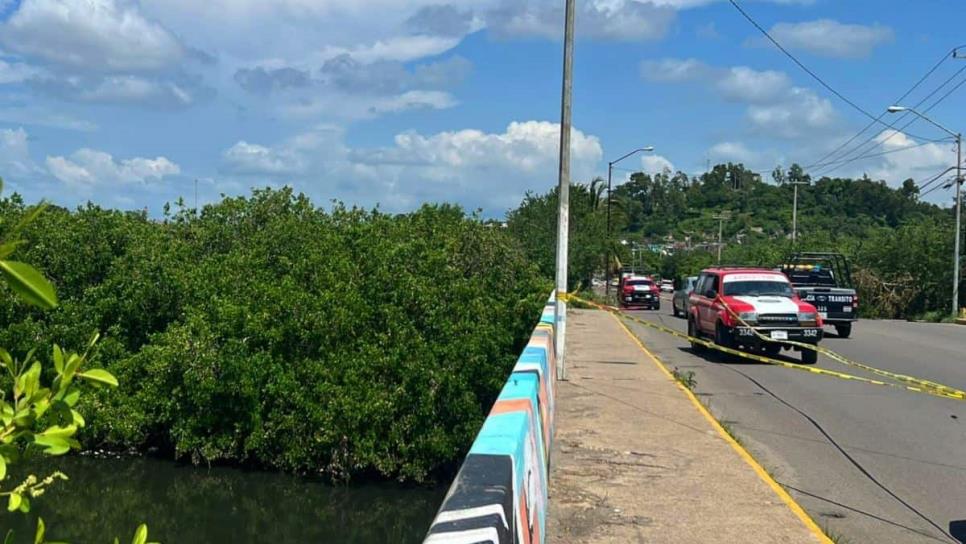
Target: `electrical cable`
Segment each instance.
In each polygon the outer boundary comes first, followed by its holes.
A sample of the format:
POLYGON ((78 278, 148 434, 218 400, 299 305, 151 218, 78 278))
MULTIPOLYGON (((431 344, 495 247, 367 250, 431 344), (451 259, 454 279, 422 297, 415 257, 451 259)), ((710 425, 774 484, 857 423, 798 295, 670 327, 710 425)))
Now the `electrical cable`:
MULTIPOLYGON (((841 159, 844 161, 839 167, 859 159, 855 155, 856 153, 863 154, 868 152, 884 144, 900 133, 909 134, 904 132, 906 128, 920 119, 920 117, 913 115, 912 119, 897 129, 893 126, 893 132, 880 141, 874 142, 873 145, 865 149, 860 149, 879 137, 882 133, 874 134, 842 156, 853 155, 847 159, 841 159)), ((955 78, 966 70, 966 66, 964 66, 955 73, 938 87, 917 103, 912 109, 916 109, 935 94, 941 90, 955 78)), ((922 112, 926 113, 943 101, 966 82, 966 78, 964 78, 944 95, 938 99, 922 112)), ((835 168, 822 167, 812 175, 819 176, 824 175, 831 171, 835 170, 835 168)), ((909 114, 905 111, 896 124, 909 114)), ((939 141, 945 141, 948 139, 938 140, 939 141)))
POLYGON ((736 0, 729 0, 732 6, 736 9, 756 28, 783 53, 804 71, 830 92, 841 100, 873 121, 873 123, 880 123, 890 128, 894 128, 886 122, 880 120, 881 115, 877 117, 867 111, 845 96, 830 85, 814 72, 805 65, 784 47, 774 38, 759 24, 738 4, 736 0))
POLYGON ((783 399, 759 382, 747 374, 731 366, 725 367, 743 376, 780 403, 798 413, 826 438, 831 445, 837 450, 861 473, 870 481, 914 514, 954 542, 958 541, 938 524, 896 494, 877 479, 860 463, 843 448, 816 420, 800 409, 783 399))
MULTIPOLYGON (((867 130, 876 124, 889 111, 885 110, 876 120, 871 121, 858 132, 846 141, 810 165, 805 166, 806 169, 812 168, 818 164, 829 159, 856 139, 867 130)), ((892 103, 897 104, 903 100, 922 84, 927 79, 944 63, 952 56, 948 53, 944 53, 941 59, 935 64, 911 87, 901 96, 892 103)), ((957 49, 955 48, 950 51, 954 54, 957 49)))

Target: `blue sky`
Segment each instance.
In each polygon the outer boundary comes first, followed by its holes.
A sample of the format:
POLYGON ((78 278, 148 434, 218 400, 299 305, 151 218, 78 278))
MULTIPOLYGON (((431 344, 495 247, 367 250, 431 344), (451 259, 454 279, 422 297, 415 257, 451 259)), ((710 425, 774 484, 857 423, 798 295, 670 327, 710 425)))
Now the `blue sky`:
MULTIPOLYGON (((394 211, 408 210, 426 201, 450 201, 497 216, 516 204, 527 190, 545 191, 556 183, 563 0, 208 0, 0 0, 0 173, 10 191, 71 206, 89 200, 108 206, 159 212, 164 203, 183 195, 192 203, 196 179, 201 203, 261 186, 292 185, 322 205, 332 199, 394 211)), ((574 176, 579 181, 606 174, 607 161, 639 146, 654 145, 655 153, 622 162, 619 179, 633 169, 702 172, 707 162, 734 161, 763 172, 794 162, 810 166, 863 127, 869 120, 827 91, 768 43, 728 2, 720 0, 578 0, 574 101, 574 176)), ((743 0, 743 7, 801 60, 857 105, 877 115, 955 46, 966 44, 962 27, 966 6, 958 2, 902 2, 895 0, 743 0)), ((896 185, 906 178, 927 179, 955 162, 952 147, 935 128, 918 120, 900 133, 878 125, 853 143, 872 139, 862 150, 841 154, 842 163, 811 169, 814 174, 875 177, 896 185)), ((966 78, 966 60, 948 59, 905 102, 912 106, 949 79, 921 110, 966 78)), ((930 117, 958 131, 966 108, 966 84, 929 111, 930 117)), ((940 188, 926 199, 947 205, 951 193, 940 188)))

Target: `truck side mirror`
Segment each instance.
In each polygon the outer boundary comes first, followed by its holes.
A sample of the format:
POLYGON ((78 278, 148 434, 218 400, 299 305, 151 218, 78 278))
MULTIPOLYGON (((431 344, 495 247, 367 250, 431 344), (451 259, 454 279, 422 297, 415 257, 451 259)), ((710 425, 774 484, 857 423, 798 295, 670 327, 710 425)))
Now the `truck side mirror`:
POLYGON ((713 299, 717 298, 717 291, 713 289, 708 289, 705 294, 706 298, 713 299))

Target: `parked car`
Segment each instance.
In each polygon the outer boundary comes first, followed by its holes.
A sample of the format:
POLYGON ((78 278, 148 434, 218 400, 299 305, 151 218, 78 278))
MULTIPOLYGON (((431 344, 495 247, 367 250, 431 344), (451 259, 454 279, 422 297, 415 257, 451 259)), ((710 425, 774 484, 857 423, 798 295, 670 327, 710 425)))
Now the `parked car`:
MULTIPOLYGON (((688 324, 689 336, 711 338, 717 346, 761 352, 771 356, 777 355, 782 348, 800 351, 802 363, 813 364, 818 360, 816 351, 762 339, 755 332, 769 339, 779 341, 786 340, 817 345, 823 337, 823 321, 815 307, 799 298, 788 278, 779 271, 757 268, 731 267, 716 267, 703 270, 689 299, 688 324)), ((692 349, 699 351, 705 346, 692 342, 692 349)))
POLYGON ((825 324, 834 326, 839 337, 848 338, 852 331, 852 324, 858 320, 858 310, 859 298, 852 281, 849 263, 843 255, 836 253, 816 253, 797 253, 787 257, 782 265, 781 270, 791 281, 799 297, 815 306, 825 324))
POLYGON ((660 284, 660 288, 661 292, 673 293, 674 289, 674 284, 673 280, 669 279, 663 279, 660 284))
POLYGON ((660 310, 660 297, 659 288, 652 279, 646 277, 636 276, 632 276, 622 281, 622 288, 620 294, 620 304, 622 308, 642 307, 656 310, 660 310))
POLYGON ((672 295, 672 310, 675 317, 686 317, 689 309, 689 298, 698 280, 698 276, 691 276, 682 279, 678 288, 672 295))

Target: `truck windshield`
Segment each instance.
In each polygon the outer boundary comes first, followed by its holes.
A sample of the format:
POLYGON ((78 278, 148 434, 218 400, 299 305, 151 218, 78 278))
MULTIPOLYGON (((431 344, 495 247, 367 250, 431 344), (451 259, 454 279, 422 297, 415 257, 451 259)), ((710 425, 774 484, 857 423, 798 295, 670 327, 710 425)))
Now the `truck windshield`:
POLYGON ((724 282, 724 295, 733 296, 775 296, 792 297, 794 294, 790 283, 783 281, 757 281, 748 281, 724 282))

